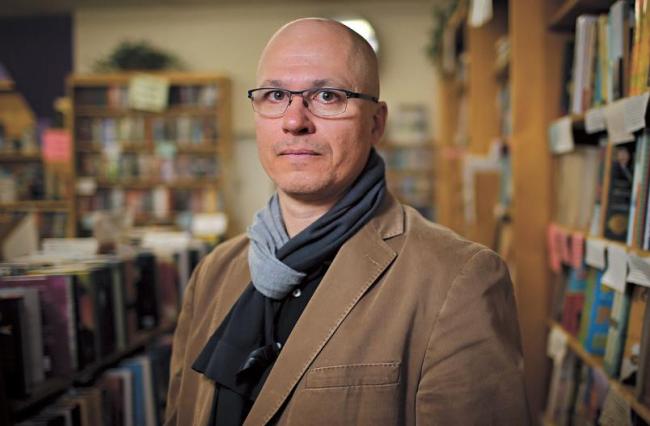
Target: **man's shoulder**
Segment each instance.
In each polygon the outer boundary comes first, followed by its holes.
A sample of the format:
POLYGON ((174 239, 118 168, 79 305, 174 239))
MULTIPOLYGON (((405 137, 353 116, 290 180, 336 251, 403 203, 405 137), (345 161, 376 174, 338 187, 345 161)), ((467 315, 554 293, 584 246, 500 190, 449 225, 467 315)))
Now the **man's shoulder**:
POLYGON ((447 227, 432 222, 425 218, 414 208, 404 205, 405 225, 404 254, 417 257, 421 262, 433 265, 443 266, 453 274, 458 272, 473 258, 480 253, 498 262, 500 259, 498 255, 484 245, 466 239, 447 227))
POLYGON ((412 243, 425 246, 436 251, 452 251, 456 253, 466 253, 470 255, 488 247, 473 241, 469 240, 447 227, 431 221, 425 218, 415 209, 407 205, 404 205, 405 217, 405 233, 412 243))

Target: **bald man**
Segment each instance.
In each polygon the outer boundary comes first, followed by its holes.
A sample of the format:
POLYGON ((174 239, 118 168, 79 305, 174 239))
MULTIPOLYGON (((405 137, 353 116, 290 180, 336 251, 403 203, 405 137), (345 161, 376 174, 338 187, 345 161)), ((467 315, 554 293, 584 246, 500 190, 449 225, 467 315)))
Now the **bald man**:
POLYGON ((187 288, 174 340, 166 423, 182 425, 263 425, 267 424, 330 425, 411 425, 528 424, 516 306, 507 269, 496 254, 422 218, 414 209, 400 204, 386 189, 384 163, 373 148, 383 135, 388 106, 380 101, 377 60, 371 48, 360 36, 335 21, 311 18, 294 21, 281 28, 266 45, 257 68, 257 87, 247 92, 254 112, 259 161, 278 188, 265 207, 257 213, 247 233, 222 244, 200 262, 187 288))

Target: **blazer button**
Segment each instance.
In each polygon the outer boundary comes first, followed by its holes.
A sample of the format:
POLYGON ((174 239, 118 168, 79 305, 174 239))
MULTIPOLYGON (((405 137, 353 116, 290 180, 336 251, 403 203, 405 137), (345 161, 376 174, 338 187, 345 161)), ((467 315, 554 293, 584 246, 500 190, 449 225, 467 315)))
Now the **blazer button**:
POLYGON ((302 293, 301 290, 302 289, 297 288, 292 292, 292 296, 295 298, 300 297, 302 293))

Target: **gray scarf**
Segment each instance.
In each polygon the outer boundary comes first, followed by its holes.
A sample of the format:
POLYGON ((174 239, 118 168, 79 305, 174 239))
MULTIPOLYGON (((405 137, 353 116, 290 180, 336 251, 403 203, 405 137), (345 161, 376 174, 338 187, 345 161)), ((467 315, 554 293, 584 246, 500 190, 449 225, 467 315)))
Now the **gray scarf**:
POLYGON ((282 299, 290 293, 296 285, 300 283, 307 274, 295 270, 276 258, 276 251, 289 240, 281 214, 277 193, 270 198, 267 207, 257 212, 252 225, 248 229, 248 236, 250 240, 250 246, 248 254, 249 267, 252 281, 256 289, 266 297, 278 300, 282 299))

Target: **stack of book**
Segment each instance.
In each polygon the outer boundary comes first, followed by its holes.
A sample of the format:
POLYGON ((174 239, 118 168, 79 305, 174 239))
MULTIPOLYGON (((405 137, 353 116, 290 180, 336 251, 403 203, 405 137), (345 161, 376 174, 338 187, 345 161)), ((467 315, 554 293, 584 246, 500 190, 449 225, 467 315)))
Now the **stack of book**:
POLYGON ((613 2, 607 14, 597 15, 580 15, 576 22, 575 44, 573 50, 572 66, 565 67, 565 81, 572 81, 571 89, 567 93, 570 99, 570 108, 569 113, 580 114, 591 108, 612 102, 623 97, 642 93, 650 89, 650 15, 646 0, 619 0, 613 2))

